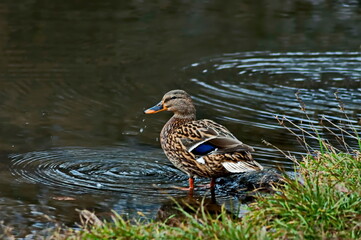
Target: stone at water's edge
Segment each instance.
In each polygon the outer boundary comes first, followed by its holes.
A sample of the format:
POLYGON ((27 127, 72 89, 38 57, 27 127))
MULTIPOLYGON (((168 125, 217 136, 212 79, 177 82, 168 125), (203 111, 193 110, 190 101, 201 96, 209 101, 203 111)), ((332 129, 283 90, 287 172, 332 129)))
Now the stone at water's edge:
POLYGON ((282 173, 275 169, 265 169, 261 171, 255 171, 231 175, 227 177, 222 177, 217 180, 217 185, 219 188, 219 190, 225 192, 230 195, 236 196, 242 200, 242 199, 247 201, 250 196, 249 191, 256 190, 254 189, 259 189, 263 191, 269 192, 273 191, 272 186, 273 183, 279 183, 282 178, 282 173))

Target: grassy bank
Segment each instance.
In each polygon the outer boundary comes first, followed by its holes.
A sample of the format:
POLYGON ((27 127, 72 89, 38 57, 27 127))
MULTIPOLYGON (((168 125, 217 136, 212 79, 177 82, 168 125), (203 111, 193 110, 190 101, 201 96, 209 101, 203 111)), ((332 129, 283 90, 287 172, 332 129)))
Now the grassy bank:
POLYGON ((275 186, 276 193, 271 195, 259 196, 256 202, 249 206, 250 210, 242 219, 236 219, 232 217, 223 209, 220 214, 213 216, 200 209, 196 215, 183 212, 185 216, 178 224, 169 224, 172 220, 163 221, 141 222, 128 221, 118 216, 113 217, 114 222, 101 222, 96 219, 91 224, 84 222, 81 231, 72 230, 64 235, 57 234, 54 238, 71 239, 199 239, 361 239, 361 157, 359 151, 354 154, 335 153, 329 152, 306 157, 299 166, 297 177, 293 179, 285 177, 282 185, 275 186))

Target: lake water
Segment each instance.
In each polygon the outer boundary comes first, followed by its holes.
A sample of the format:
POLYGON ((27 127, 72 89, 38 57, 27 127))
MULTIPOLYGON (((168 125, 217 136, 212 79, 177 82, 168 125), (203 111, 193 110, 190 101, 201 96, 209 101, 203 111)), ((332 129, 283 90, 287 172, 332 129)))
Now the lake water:
MULTIPOLYGON (((187 177, 169 163, 159 146, 158 133, 171 114, 144 115, 143 110, 159 102, 164 93, 172 89, 184 89, 193 96, 199 118, 210 118, 228 127, 239 139, 255 148, 254 158, 266 167, 293 170, 293 164, 278 151, 261 141, 265 140, 285 151, 298 155, 306 152, 295 137, 275 120, 285 117, 292 122, 309 130, 314 126, 324 137, 331 134, 317 125, 320 119, 350 145, 346 149, 357 148, 357 142, 331 124, 338 124, 351 133, 360 132, 361 112, 361 1, 276 1, 192 1, 156 1, 152 2, 134 1, 44 1, 26 0, 21 3, 14 1, 0 1, 0 219, 7 226, 13 226, 17 237, 31 239, 40 231, 60 223, 73 227, 78 220, 76 209, 88 209, 96 212, 101 216, 109 216, 111 208, 131 218, 141 212, 151 218, 155 217, 159 208, 169 202, 169 197, 183 198, 187 194, 171 187, 187 185, 187 177), (300 108, 300 100, 307 106, 304 112, 300 108)), ((224 194, 220 186, 215 195, 219 204, 235 199, 224 194)), ((199 189, 196 196, 208 194, 206 190, 199 189)), ((312 146, 317 147, 316 142, 306 136, 312 146)), ((198 179, 197 183, 206 183, 208 179, 198 179)))

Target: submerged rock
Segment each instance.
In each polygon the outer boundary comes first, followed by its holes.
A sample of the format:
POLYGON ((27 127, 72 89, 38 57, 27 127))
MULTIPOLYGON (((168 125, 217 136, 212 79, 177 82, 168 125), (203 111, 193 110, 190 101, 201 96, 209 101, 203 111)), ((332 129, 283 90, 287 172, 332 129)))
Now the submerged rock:
POLYGON ((227 177, 222 177, 217 180, 218 191, 225 193, 225 194, 235 196, 239 198, 239 200, 249 201, 253 200, 254 192, 262 191, 263 192, 273 192, 272 184, 281 182, 282 177, 282 173, 275 169, 266 169, 262 171, 255 171, 238 174, 234 174, 227 177))

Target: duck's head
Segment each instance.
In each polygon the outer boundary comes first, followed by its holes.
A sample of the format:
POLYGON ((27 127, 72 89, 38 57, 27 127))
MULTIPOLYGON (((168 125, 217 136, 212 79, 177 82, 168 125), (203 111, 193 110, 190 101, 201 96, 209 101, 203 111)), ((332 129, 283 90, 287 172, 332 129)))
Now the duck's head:
POLYGON ((144 113, 149 114, 157 113, 165 110, 173 112, 176 116, 184 117, 189 115, 194 116, 196 111, 190 95, 183 90, 171 90, 165 94, 160 102, 154 106, 144 111, 144 113))

